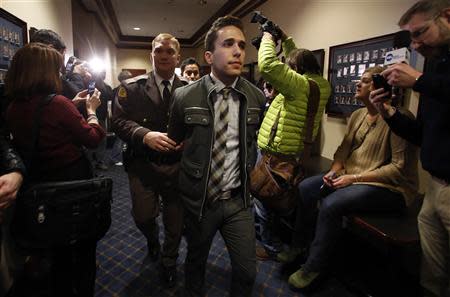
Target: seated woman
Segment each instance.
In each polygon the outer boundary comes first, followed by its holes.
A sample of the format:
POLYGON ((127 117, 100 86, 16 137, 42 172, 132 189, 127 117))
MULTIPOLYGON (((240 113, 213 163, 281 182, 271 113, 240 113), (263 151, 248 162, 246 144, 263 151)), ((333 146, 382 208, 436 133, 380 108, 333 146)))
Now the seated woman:
POLYGON ((302 289, 308 287, 322 272, 340 235, 343 216, 356 212, 384 212, 401 211, 413 201, 416 195, 417 175, 417 148, 391 132, 388 126, 369 100, 369 94, 372 89, 372 74, 379 73, 384 69, 378 66, 366 69, 358 83, 355 97, 364 103, 366 107, 357 110, 351 115, 347 131, 341 144, 336 151, 330 171, 324 175, 320 175, 308 178, 301 182, 299 186, 300 197, 293 241, 293 247, 289 250, 278 255, 278 260, 285 262, 293 261, 296 257, 305 252, 308 242, 313 238, 306 262, 301 268, 290 276, 288 282, 293 288, 302 289), (321 199, 321 204, 318 210, 317 205, 321 199), (313 236, 314 223, 315 225, 315 236, 313 236))
MULTIPOLYGON (((13 137, 13 143, 23 158, 27 166, 27 182, 64 181, 92 178, 93 174, 90 164, 83 152, 83 146, 90 148, 96 147, 104 137, 105 133, 99 124, 96 115, 96 110, 100 104, 99 93, 96 89, 93 95, 84 97, 88 117, 86 121, 81 115, 72 101, 60 95, 54 96, 42 109, 40 119, 39 135, 37 146, 34 150, 32 163, 26 158, 31 156, 30 150, 33 146, 33 129, 36 110, 44 98, 51 94, 57 94, 61 92, 61 83, 59 71, 63 64, 63 58, 59 52, 52 48, 40 43, 31 43, 18 50, 14 56, 7 74, 5 86, 6 94, 12 101, 6 113, 6 124, 13 137)), ((51 263, 50 296, 81 296, 85 297, 94 296, 94 291, 96 268, 96 240, 85 240, 69 246, 56 247, 38 254, 48 255, 51 263)))

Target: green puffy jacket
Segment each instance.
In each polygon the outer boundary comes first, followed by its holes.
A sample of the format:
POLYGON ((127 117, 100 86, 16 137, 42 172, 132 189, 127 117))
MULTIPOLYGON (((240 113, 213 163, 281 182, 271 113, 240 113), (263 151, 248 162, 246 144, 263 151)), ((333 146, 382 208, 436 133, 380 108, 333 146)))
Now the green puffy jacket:
MULTIPOLYGON (((286 64, 281 62, 276 55, 276 50, 274 42, 270 40, 263 39, 258 54, 258 64, 259 70, 262 76, 266 81, 270 82, 279 93, 274 99, 269 108, 264 118, 259 131, 258 140, 258 147, 264 150, 288 155, 297 154, 303 150, 303 139, 304 141, 303 129, 306 122, 307 108, 309 92, 309 87, 308 78, 314 81, 318 84, 320 91, 320 100, 318 110, 314 120, 313 140, 316 137, 324 109, 331 92, 330 84, 321 76, 316 74, 306 73, 302 75, 293 70, 286 64), (275 121, 280 110, 280 117, 274 141, 269 145, 269 137, 271 129, 275 121)), ((295 49, 295 44, 290 36, 283 43, 284 55, 287 57, 291 51, 295 49)))

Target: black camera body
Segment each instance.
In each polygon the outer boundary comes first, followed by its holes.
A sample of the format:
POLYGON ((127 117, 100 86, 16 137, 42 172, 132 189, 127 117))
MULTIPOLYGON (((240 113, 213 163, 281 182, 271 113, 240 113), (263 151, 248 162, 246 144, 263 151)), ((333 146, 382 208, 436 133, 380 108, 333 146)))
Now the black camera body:
POLYGON ((372 77, 373 84, 375 89, 384 88, 385 92, 389 92, 388 98, 392 96, 392 86, 388 84, 387 80, 380 74, 378 72, 377 74, 373 74, 372 77))
POLYGON ((253 38, 251 42, 257 49, 259 49, 262 37, 262 32, 268 32, 273 36, 277 44, 277 42, 282 36, 282 32, 278 25, 277 25, 271 21, 266 17, 262 15, 260 11, 254 11, 254 13, 250 22, 253 23, 259 23, 260 25, 261 34, 257 37, 253 38))

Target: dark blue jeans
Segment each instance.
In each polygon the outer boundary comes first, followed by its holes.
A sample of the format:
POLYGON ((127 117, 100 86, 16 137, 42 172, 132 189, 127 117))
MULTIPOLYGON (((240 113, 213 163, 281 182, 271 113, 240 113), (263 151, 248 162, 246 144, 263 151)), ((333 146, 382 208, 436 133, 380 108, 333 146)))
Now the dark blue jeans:
POLYGON ((405 208, 405 203, 402 194, 382 187, 362 184, 357 184, 338 189, 322 199, 319 209, 317 208, 318 202, 321 198, 320 193, 320 187, 323 183, 322 179, 323 175, 317 175, 304 180, 299 184, 300 201, 297 211, 296 223, 293 241, 293 245, 299 247, 305 246, 313 239, 311 244, 308 258, 303 268, 308 271, 320 272, 325 266, 342 231, 342 218, 346 215, 357 212, 398 212, 405 208), (315 226, 315 236, 314 233, 314 224, 315 226))

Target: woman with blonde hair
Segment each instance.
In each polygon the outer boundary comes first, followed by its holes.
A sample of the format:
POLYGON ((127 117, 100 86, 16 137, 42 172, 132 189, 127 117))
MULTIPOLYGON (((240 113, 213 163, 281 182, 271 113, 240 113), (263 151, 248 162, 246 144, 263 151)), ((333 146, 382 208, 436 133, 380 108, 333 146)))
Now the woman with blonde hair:
POLYGON ((354 111, 349 120, 347 131, 341 144, 336 151, 330 171, 323 175, 313 176, 302 181, 299 186, 299 203, 293 241, 293 246, 289 251, 278 254, 278 259, 282 262, 290 262, 300 255, 307 252, 308 243, 312 240, 306 262, 301 268, 290 276, 288 282, 293 288, 304 289, 311 286, 322 273, 332 253, 340 234, 343 216, 357 212, 390 212, 401 211, 413 201, 417 194, 417 148, 394 134, 369 100, 370 91, 373 90, 372 75, 380 72, 384 69, 378 66, 369 68, 365 71, 357 85, 355 98, 364 103, 365 107, 354 111), (318 201, 322 202, 317 210, 318 201), (315 235, 313 231, 315 226, 315 235))

